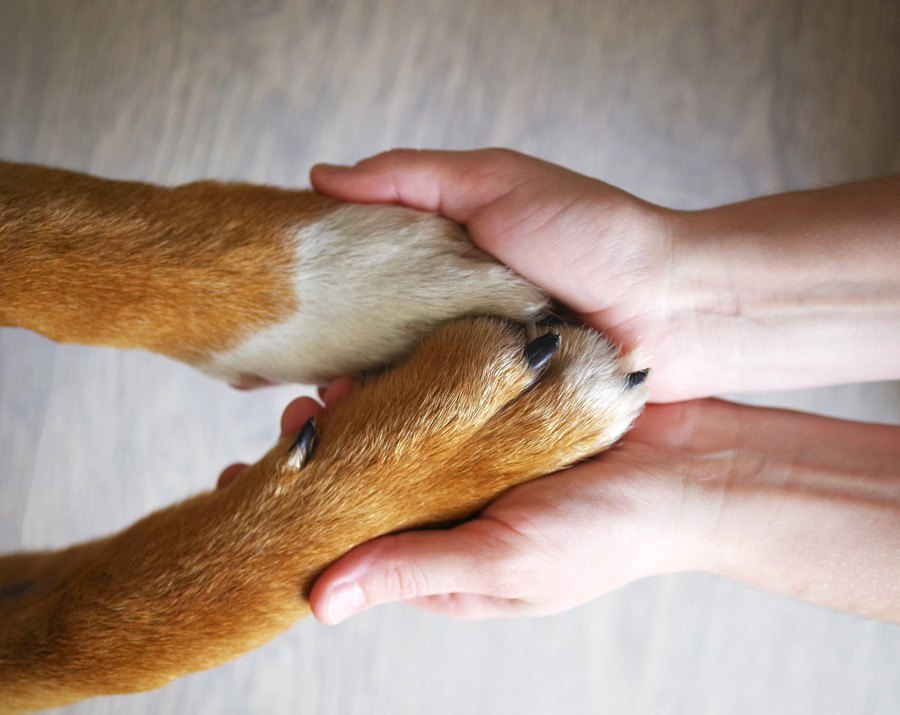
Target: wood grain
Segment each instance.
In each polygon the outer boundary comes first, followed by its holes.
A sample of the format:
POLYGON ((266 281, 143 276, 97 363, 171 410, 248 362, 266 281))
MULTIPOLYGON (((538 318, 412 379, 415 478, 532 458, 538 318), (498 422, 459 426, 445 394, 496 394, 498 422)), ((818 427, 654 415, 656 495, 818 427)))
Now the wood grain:
MULTIPOLYGON (((207 175, 303 186, 313 161, 349 161, 392 146, 468 147, 503 144, 573 167, 670 206, 699 207, 770 192, 897 172, 900 161, 900 5, 890 0, 735 0, 729 2, 634 0, 530 2, 526 0, 166 1, 1 0, 0 5, 0 155, 120 177, 173 183, 207 175)), ((400 606, 382 608, 331 630, 309 621, 262 649, 228 666, 185 679, 154 693, 82 703, 66 713, 321 713, 325 714, 482 713, 900 713, 900 629, 790 601, 711 577, 684 575, 641 582, 568 614, 540 620, 459 625, 400 606)), ((0 549, 64 544, 118 528, 154 508, 210 485, 223 465, 260 454, 275 435, 278 414, 296 388, 239 394, 166 360, 143 354, 58 346, 22 331, 1 331, 0 341, 0 549)), ((885 422, 900 422, 900 386, 881 384, 758 397, 754 400, 885 422)))

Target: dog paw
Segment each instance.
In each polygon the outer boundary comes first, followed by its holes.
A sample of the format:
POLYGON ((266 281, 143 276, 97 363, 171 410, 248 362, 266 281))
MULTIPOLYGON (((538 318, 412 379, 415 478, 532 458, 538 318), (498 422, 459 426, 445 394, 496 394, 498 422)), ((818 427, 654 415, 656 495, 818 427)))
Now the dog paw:
POLYGON ((600 334, 564 324, 534 333, 505 319, 479 318, 454 321, 434 332, 400 365, 366 381, 334 408, 307 422, 295 437, 286 437, 230 484, 151 514, 118 534, 55 553, 6 557, 6 573, 14 576, 0 601, 0 630, 15 657, 0 660, 0 692, 12 692, 32 707, 59 705, 85 697, 156 688, 179 675, 214 666, 270 639, 307 613, 311 584, 324 568, 358 544, 390 531, 455 521, 471 515, 503 491, 526 480, 554 472, 613 445, 639 413, 647 397, 643 370, 637 370, 600 334))
POLYGON ((522 322, 535 320, 548 307, 545 294, 477 249, 469 241, 462 227, 439 217, 394 206, 336 204, 329 212, 295 231, 295 287, 297 308, 289 317, 254 334, 236 346, 216 354, 200 368, 214 376, 232 382, 246 382, 246 376, 273 382, 321 383, 340 375, 358 375, 396 362, 408 355, 425 336, 450 320, 467 316, 491 315, 522 322))
MULTIPOLYGON (((393 530, 456 520, 472 514, 510 486, 553 472, 614 445, 640 412, 649 394, 643 382, 648 371, 638 369, 600 333, 563 324, 533 333, 518 325, 499 319, 479 318, 452 322, 428 337, 405 363, 365 383, 336 408, 321 416, 318 446, 305 469, 310 471, 304 480, 322 495, 342 495, 338 504, 331 498, 312 509, 317 515, 339 508, 326 519, 340 519, 346 528, 328 531, 334 557, 365 540, 393 530)), ((304 508, 308 510, 310 492, 304 492, 304 508)))

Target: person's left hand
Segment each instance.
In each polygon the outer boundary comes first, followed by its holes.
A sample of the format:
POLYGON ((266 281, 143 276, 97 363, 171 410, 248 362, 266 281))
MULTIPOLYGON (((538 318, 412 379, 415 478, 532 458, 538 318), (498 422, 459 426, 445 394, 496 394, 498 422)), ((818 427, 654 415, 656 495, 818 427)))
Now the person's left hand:
MULTIPOLYGON (((335 624, 372 606, 399 600, 452 617, 470 619, 518 615, 543 615, 569 609, 642 577, 689 567, 680 537, 687 535, 677 509, 682 486, 678 471, 694 458, 682 448, 694 435, 699 424, 702 442, 709 442, 708 426, 717 420, 706 413, 727 409, 724 403, 702 402, 650 407, 617 446, 594 459, 561 472, 513 488, 485 508, 478 516, 451 529, 411 531, 388 535, 360 545, 326 569, 314 585, 309 600, 314 614, 322 623, 335 624)), ((323 407, 312 398, 302 397, 289 404, 282 417, 282 434, 292 434, 323 407)), ((352 390, 355 382, 343 377, 319 392, 327 410, 352 390)), ((219 479, 219 487, 238 477, 246 465, 226 467, 219 479)))
POLYGON ((360 545, 326 569, 313 586, 310 601, 314 615, 323 623, 334 624, 373 606, 402 600, 427 610, 462 619, 549 614, 572 608, 642 577, 696 567, 692 545, 703 539, 695 534, 704 523, 686 518, 683 512, 683 478, 697 460, 717 460, 714 454, 731 435, 719 428, 731 406, 713 401, 650 407, 619 445, 588 462, 513 488, 485 508, 478 516, 451 529, 411 531, 388 535, 360 545), (684 449, 690 441, 696 449, 684 449))

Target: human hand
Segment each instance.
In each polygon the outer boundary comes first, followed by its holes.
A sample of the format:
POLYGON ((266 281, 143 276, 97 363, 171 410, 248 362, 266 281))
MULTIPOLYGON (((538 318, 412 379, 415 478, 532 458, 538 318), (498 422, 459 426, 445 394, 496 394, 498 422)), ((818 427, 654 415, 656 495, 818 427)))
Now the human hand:
POLYGON ((568 609, 646 576, 695 567, 691 545, 700 540, 679 510, 681 487, 679 470, 684 442, 690 439, 699 405, 651 406, 615 448, 596 459, 512 489, 484 509, 478 517, 448 530, 413 531, 382 537, 354 549, 319 577, 309 598, 315 616, 324 623, 334 624, 364 609, 390 601, 405 600, 421 608, 457 618, 474 619, 507 616, 544 615, 568 609))
POLYGON ((628 349, 640 344, 649 353, 654 367, 650 383, 654 401, 668 401, 708 393, 688 377, 694 371, 685 356, 691 334, 674 330, 675 312, 680 302, 672 292, 671 251, 667 223, 673 212, 651 205, 608 184, 509 150, 493 149, 467 152, 395 150, 363 161, 351 168, 320 165, 313 168, 311 178, 316 190, 353 202, 391 202, 442 214, 466 226, 474 243, 572 309, 584 323, 601 330, 628 349))
MULTIPOLYGON (((900 598, 894 578, 900 566, 900 495, 895 472, 900 459, 900 428, 853 423, 779 410, 753 408, 710 399, 671 405, 650 405, 617 447, 583 464, 511 489, 472 520, 447 530, 413 531, 381 537, 356 548, 324 571, 313 587, 309 602, 318 620, 331 625, 373 606, 399 600, 452 617, 469 619, 553 613, 571 608, 645 576, 696 569, 736 578, 768 590, 863 615, 900 622, 900 598)), ((344 382, 331 397, 349 389, 344 382)))
POLYGON ((604 331, 627 349, 641 345, 643 362, 654 367, 649 383, 654 401, 668 402, 731 392, 755 392, 898 377, 896 353, 900 346, 900 243, 895 239, 900 228, 900 177, 769 197, 701 211, 675 211, 652 205, 600 181, 509 150, 492 149, 462 152, 395 150, 361 161, 353 167, 314 166, 310 179, 317 190, 347 201, 397 203, 442 214, 467 226, 474 243, 572 309, 585 324, 604 331))
MULTIPOLYGON (((654 406, 602 461, 594 460, 514 488, 486 508, 477 518, 448 530, 413 531, 377 539, 355 549, 327 570, 315 584, 309 600, 316 617, 331 624, 352 614, 339 615, 334 589, 366 574, 366 608, 389 600, 410 599, 418 606, 460 617, 481 618, 502 615, 538 615, 568 609, 643 576, 678 568, 676 543, 664 533, 675 517, 667 505, 674 500, 673 483, 665 467, 666 453, 657 453, 654 431, 675 418, 676 406, 664 413, 654 406)), ((355 381, 344 377, 319 390, 322 404, 306 396, 293 400, 281 417, 281 435, 295 434, 308 418, 334 407, 355 389, 355 381)), ((226 486, 248 469, 246 464, 233 464, 220 473, 218 488, 226 486)))

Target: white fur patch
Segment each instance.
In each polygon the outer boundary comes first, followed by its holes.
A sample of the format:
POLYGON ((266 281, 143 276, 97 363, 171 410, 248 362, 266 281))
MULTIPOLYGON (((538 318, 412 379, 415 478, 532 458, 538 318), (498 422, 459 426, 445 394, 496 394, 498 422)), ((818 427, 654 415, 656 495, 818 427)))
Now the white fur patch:
POLYGON ((628 385, 628 374, 636 369, 632 355, 620 355, 618 348, 603 335, 592 331, 585 331, 577 333, 567 333, 565 339, 569 340, 570 361, 565 374, 569 402, 581 401, 586 414, 603 414, 610 421, 604 433, 605 443, 596 445, 598 449, 606 448, 628 430, 643 408, 650 395, 648 387, 643 383, 633 387, 628 385))
POLYGON ((348 204, 296 232, 297 267, 295 283, 300 308, 285 322, 260 331, 234 349, 219 354, 201 369, 213 376, 235 383, 256 377, 279 382, 321 383, 340 375, 353 375, 390 364, 408 354, 423 337, 445 321, 464 316, 491 315, 522 321, 536 318, 548 304, 543 293, 504 267, 473 248, 458 225, 435 216, 391 206, 365 206, 348 204))

